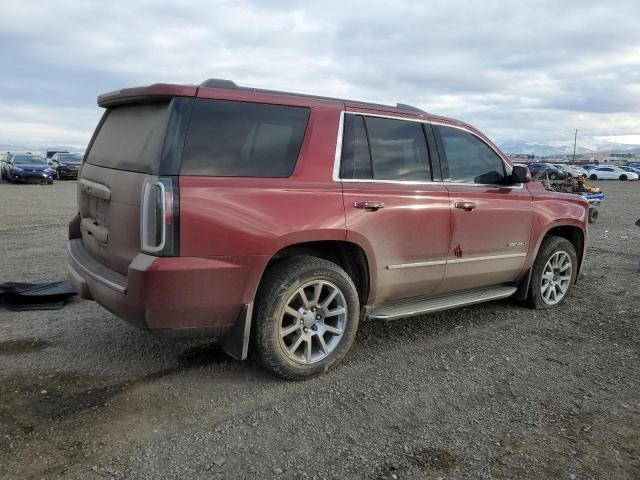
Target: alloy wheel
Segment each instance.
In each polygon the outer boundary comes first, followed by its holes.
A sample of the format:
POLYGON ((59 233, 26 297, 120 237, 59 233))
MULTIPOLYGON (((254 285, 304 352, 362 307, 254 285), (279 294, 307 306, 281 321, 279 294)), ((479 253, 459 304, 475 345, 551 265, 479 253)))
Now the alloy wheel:
POLYGON ((564 298, 568 291, 570 286, 572 275, 572 263, 571 258, 567 252, 563 251, 555 251, 545 265, 542 276, 541 283, 541 295, 543 302, 549 305, 554 305, 560 302, 564 298))
POLYGON ((312 364, 320 361, 327 357, 338 345, 344 334, 347 320, 347 305, 344 295, 336 285, 326 280, 313 280, 301 286, 290 296, 280 314, 278 331, 280 344, 286 356, 293 361, 299 364, 312 364))

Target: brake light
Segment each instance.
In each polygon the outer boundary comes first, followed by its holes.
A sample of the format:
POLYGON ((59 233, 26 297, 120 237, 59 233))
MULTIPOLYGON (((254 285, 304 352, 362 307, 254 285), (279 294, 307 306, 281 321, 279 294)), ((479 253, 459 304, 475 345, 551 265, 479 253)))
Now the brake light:
POLYGON ((141 246, 141 251, 158 256, 175 256, 179 254, 179 244, 178 215, 179 211, 178 200, 179 196, 178 192, 177 179, 170 177, 164 177, 153 181, 149 180, 144 183, 142 195, 140 220, 141 224, 140 232, 141 246))

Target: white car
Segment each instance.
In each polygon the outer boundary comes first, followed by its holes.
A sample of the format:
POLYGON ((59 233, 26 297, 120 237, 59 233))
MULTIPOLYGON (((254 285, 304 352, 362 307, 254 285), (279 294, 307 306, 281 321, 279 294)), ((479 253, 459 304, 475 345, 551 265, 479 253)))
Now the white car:
POLYGON ((625 171, 635 173, 640 175, 640 168, 627 166, 621 166, 623 167, 618 167, 625 171))
POLYGON ((569 165, 569 167, 573 169, 578 175, 582 175, 586 177, 588 177, 588 171, 582 167, 577 165, 569 165))
POLYGON ((623 180, 639 180, 639 175, 635 173, 626 171, 614 166, 601 166, 589 170, 589 178, 592 180, 604 180, 608 179, 623 180))
POLYGON ((586 176, 586 172, 582 171, 580 171, 575 167, 573 165, 563 164, 553 164, 551 165, 564 172, 570 177, 574 177, 576 178, 582 175, 586 176))

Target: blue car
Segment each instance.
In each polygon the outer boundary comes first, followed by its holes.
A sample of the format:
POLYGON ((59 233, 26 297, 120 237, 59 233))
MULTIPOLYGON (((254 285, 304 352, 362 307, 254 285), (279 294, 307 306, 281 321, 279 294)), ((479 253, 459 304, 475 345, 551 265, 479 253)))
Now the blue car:
POLYGON ((52 184, 55 174, 55 170, 51 169, 44 158, 38 156, 23 154, 16 154, 11 157, 9 161, 8 180, 12 183, 39 183, 52 184))

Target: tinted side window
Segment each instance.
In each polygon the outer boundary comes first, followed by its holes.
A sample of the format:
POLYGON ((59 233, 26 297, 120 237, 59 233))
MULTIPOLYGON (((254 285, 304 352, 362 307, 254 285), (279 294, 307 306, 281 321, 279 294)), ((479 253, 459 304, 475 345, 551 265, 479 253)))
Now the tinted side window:
POLYGON ((448 172, 444 172, 444 181, 451 182, 488 184, 505 184, 505 169, 503 161, 488 145, 473 135, 459 129, 441 126, 436 126, 442 140, 448 167, 448 172))
POLYGON ((366 117, 366 125, 373 163, 373 175, 374 179, 388 180, 431 181, 428 152, 425 138, 421 123, 409 121, 371 117, 366 117))
POLYGON ((221 100, 197 100, 193 109, 184 147, 181 174, 186 175, 221 176, 278 177, 288 177, 293 171, 302 143, 310 112, 308 108, 221 100))
POLYGON ((372 179, 372 170, 369 149, 363 116, 353 115, 346 114, 344 120, 344 126, 341 167, 341 178, 350 179, 372 179))

